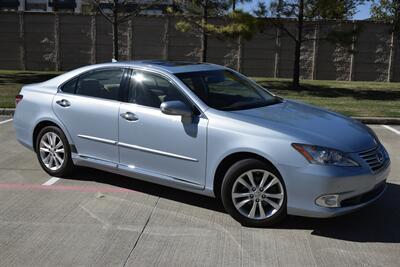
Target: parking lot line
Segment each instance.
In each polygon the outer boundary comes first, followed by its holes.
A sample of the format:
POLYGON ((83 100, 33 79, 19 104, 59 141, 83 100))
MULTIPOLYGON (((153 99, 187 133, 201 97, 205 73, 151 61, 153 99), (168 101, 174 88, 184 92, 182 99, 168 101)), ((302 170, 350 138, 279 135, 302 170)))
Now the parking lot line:
POLYGON ((399 131, 396 129, 390 126, 386 125, 382 125, 382 127, 383 127, 399 135, 400 135, 400 131, 399 131))
POLYGON ((46 186, 50 186, 54 184, 59 180, 61 179, 59 178, 53 177, 49 179, 49 180, 42 184, 42 185, 46 186))
POLYGON ((9 120, 0 121, 0 124, 4 124, 13 120, 14 119, 7 119, 9 120))

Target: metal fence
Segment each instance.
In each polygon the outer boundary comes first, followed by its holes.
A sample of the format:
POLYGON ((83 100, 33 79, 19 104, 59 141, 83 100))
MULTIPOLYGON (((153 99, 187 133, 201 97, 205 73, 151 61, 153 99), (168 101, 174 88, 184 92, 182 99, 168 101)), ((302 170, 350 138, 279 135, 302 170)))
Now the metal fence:
MULTIPOLYGON (((85 65, 110 61, 112 57, 112 27, 102 16, 55 13, 0 12, 0 69, 33 70, 68 70, 85 65)), ((310 24, 305 34, 314 38, 302 45, 301 68, 301 76, 306 79, 333 80, 380 81, 400 81, 400 47, 389 25, 364 21, 347 21, 343 22, 326 21, 310 24), (347 31, 354 31, 352 42, 346 45, 333 43, 322 38, 333 29, 347 31)), ((284 77, 291 77, 294 51, 294 43, 289 37, 276 28, 268 27, 261 33, 256 34, 251 40, 233 41, 209 40, 208 61, 239 69, 244 73, 251 76, 284 77)), ((121 60, 136 59, 162 59, 198 61, 199 55, 200 41, 198 37, 180 32, 175 29, 176 18, 165 16, 141 16, 120 26, 120 56, 121 60)), ((291 21, 284 21, 290 29, 296 25, 291 21)))

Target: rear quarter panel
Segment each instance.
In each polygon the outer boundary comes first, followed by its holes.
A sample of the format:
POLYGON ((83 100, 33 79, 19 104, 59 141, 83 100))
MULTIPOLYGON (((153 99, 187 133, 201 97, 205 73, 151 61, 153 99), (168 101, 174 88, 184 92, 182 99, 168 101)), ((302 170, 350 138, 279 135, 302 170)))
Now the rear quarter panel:
POLYGON ((22 101, 17 105, 13 121, 16 132, 16 136, 18 141, 29 149, 33 150, 34 146, 33 137, 33 133, 35 128, 40 122, 49 121, 59 126, 66 135, 69 142, 71 143, 71 139, 66 129, 53 113, 52 106, 53 98, 57 91, 57 87, 46 87, 39 84, 23 86, 20 93, 23 97, 22 101))

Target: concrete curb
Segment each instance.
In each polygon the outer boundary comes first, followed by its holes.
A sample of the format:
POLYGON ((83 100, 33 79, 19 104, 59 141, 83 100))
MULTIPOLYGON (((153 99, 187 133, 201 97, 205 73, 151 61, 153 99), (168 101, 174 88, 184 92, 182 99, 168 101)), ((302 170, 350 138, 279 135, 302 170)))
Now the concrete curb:
POLYGON ((15 110, 16 109, 10 108, 0 108, 0 115, 8 115, 12 116, 14 114, 15 110))
MULTIPOLYGON (((400 118, 380 117, 352 117, 355 119, 360 121, 365 124, 381 124, 379 125, 385 124, 396 125, 400 125, 400 118)), ((15 110, 16 109, 10 108, 0 108, 0 115, 6 115, 11 116, 14 114, 15 110)))
POLYGON ((400 125, 400 118, 381 117, 352 117, 355 119, 360 121, 365 124, 377 124, 381 125, 385 124, 394 125, 400 125))

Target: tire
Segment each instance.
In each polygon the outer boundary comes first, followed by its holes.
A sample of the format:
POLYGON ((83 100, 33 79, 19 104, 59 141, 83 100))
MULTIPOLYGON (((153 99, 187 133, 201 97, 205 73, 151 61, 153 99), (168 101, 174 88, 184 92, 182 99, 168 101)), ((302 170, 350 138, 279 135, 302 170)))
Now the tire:
POLYGON ((236 220, 244 226, 253 227, 269 227, 274 225, 281 221, 286 215, 287 194, 283 180, 278 171, 271 165, 256 159, 244 159, 232 165, 226 173, 222 183, 221 194, 222 202, 227 212, 236 220), (251 181, 250 176, 252 177, 253 183, 251 181))
POLYGON ((65 135, 62 130, 57 127, 53 126, 47 126, 42 129, 39 133, 36 140, 36 151, 37 157, 42 168, 46 172, 51 176, 60 177, 64 177, 72 173, 74 166, 71 158, 70 147, 67 139, 65 135), (53 138, 55 138, 55 145, 53 145, 53 138), (61 147, 59 145, 61 141, 61 147), (62 153, 61 151, 65 151, 62 153))

